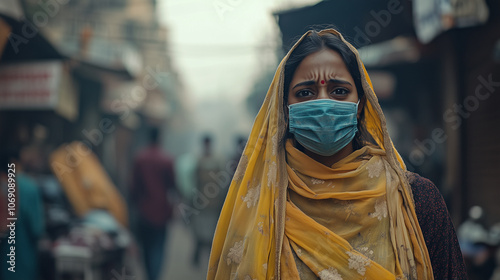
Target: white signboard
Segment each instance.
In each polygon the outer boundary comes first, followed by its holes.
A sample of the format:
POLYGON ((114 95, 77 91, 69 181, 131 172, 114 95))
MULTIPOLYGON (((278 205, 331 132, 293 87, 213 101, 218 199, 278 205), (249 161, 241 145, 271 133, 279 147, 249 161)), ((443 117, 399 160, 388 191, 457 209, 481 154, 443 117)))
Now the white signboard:
POLYGON ((0 109, 53 109, 57 107, 62 75, 62 63, 57 61, 50 61, 46 62, 40 62, 24 63, 0 66, 0 109))

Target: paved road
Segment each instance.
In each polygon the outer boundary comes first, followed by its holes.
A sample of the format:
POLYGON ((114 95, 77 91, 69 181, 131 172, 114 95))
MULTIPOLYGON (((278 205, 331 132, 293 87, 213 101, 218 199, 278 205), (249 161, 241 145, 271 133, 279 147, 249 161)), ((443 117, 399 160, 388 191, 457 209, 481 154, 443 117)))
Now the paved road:
POLYGON ((191 261, 194 250, 194 238, 190 230, 182 220, 177 220, 172 223, 169 233, 169 239, 167 247, 167 255, 166 263, 164 267, 162 280, 189 280, 206 279, 206 275, 208 267, 209 249, 204 250, 201 255, 199 268, 192 266, 191 261))
MULTIPOLYGON (((165 250, 165 261, 162 270, 161 276, 159 280, 201 280, 206 279, 206 275, 208 267, 209 248, 204 249, 201 254, 199 266, 197 267, 193 266, 191 261, 193 256, 195 244, 195 240, 191 231, 181 218, 175 220, 171 223, 168 234, 168 241, 165 250)), ((133 245, 131 249, 127 255, 125 261, 125 267, 127 271, 115 271, 113 280, 145 280, 144 267, 139 248, 133 245)))

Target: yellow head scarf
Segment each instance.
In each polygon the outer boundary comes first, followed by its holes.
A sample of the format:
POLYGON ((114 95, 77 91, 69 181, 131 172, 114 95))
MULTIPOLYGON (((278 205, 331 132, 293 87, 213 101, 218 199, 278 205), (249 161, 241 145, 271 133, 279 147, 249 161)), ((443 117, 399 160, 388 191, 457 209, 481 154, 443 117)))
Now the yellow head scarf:
MULTIPOLYGON (((263 104, 256 118, 247 144, 228 192, 218 223, 213 242, 207 279, 297 279, 305 277, 299 269, 304 265, 313 276, 325 279, 433 279, 429 256, 416 216, 410 187, 404 173, 406 168, 388 135, 385 119, 369 78, 356 50, 335 29, 320 30, 319 35, 330 33, 339 37, 357 57, 364 92, 367 100, 364 109, 366 128, 380 148, 364 147, 330 167, 322 166, 295 149, 291 143, 281 143, 287 128, 284 115, 284 67, 291 53, 310 32, 303 35, 280 63, 263 104), (343 225, 342 221, 352 226, 351 220, 358 217, 361 224, 374 224, 374 227, 364 227, 362 233, 370 233, 370 228, 374 228, 383 235, 386 230, 388 242, 381 242, 374 252, 361 244, 354 246, 350 242, 361 241, 351 236, 355 229, 343 225), (328 222, 313 216, 315 208, 321 209, 332 209, 331 213, 340 223, 328 222), (383 259, 380 254, 388 257, 393 261, 376 262, 383 259), (329 208, 318 205, 329 200, 329 208), (378 224, 372 222, 383 218, 384 222, 378 224), (365 160, 358 160, 364 155, 370 156, 365 160), (371 257, 376 254, 380 257, 371 257)), ((373 234, 366 234, 368 243, 378 243, 373 234)), ((331 217, 324 212, 323 217, 331 217)))

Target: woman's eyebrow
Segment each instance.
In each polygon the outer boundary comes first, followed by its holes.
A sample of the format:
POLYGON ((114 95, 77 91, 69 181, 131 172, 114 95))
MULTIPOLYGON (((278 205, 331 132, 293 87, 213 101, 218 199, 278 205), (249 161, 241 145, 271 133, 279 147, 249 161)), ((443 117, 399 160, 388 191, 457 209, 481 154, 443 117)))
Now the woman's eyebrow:
POLYGON ((352 86, 353 85, 349 82, 345 80, 334 79, 330 79, 329 81, 330 83, 343 84, 347 84, 352 86))
POLYGON ((311 80, 309 81, 307 81, 301 82, 295 85, 292 89, 293 89, 300 86, 305 86, 314 85, 315 83, 315 81, 311 80))

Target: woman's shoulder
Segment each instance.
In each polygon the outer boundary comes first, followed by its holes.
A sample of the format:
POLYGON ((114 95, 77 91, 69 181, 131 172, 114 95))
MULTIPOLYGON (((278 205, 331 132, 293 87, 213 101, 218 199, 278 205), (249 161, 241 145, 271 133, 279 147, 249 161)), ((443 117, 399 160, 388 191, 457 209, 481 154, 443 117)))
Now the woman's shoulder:
POLYGON ((438 216, 448 216, 447 208, 442 195, 434 183, 430 180, 415 173, 407 171, 406 176, 410 185, 412 190, 416 213, 419 219, 423 219, 428 218, 430 214, 435 217, 438 216))
POLYGON ((442 199, 442 195, 434 183, 430 180, 422 176, 417 173, 406 171, 406 177, 411 187, 414 199, 418 199, 431 198, 435 199, 439 198, 442 199))
POLYGON ((431 260, 435 279, 467 279, 464 263, 455 231, 454 226, 443 198, 438 189, 432 181, 415 173, 407 172, 406 175, 412 189, 415 206, 415 210, 419 224, 423 234, 431 260))

